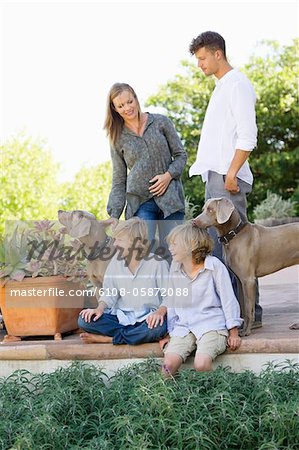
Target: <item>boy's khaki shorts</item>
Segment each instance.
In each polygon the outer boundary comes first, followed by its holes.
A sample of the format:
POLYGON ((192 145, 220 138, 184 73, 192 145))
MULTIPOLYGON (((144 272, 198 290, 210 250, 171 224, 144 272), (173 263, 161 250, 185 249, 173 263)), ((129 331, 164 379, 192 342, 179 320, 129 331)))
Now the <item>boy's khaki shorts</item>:
POLYGON ((220 330, 216 331, 211 331, 204 334, 201 338, 197 339, 195 335, 191 332, 182 338, 177 336, 171 337, 169 342, 165 348, 164 355, 172 353, 179 355, 182 359, 184 363, 186 359, 196 348, 196 354, 205 354, 211 357, 213 361, 217 356, 225 351, 227 342, 228 332, 227 330, 220 330))

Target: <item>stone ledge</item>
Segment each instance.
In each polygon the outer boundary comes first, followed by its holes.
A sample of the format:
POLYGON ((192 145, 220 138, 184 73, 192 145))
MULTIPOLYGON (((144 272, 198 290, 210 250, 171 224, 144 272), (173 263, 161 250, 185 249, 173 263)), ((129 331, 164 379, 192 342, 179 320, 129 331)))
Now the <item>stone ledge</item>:
POLYGON ((249 338, 245 339, 243 338, 240 348, 236 351, 232 352, 229 348, 224 354, 235 354, 258 353, 299 353, 299 336, 292 338, 282 338, 272 339, 268 338, 252 339, 249 338))
POLYGON ((2 344, 0 347, 0 361, 3 360, 44 360, 48 359, 47 351, 46 346, 38 345, 19 346, 8 344, 2 344))
POLYGON ((70 344, 55 346, 49 346, 47 349, 48 359, 57 359, 61 360, 68 359, 93 360, 106 360, 125 359, 154 357, 163 357, 163 353, 161 351, 158 343, 144 344, 134 346, 128 345, 99 344, 89 344, 80 343, 76 344, 70 344))
MULTIPOLYGON (((269 353, 259 354, 255 353, 249 354, 229 354, 225 353, 217 358, 213 363, 213 370, 220 366, 225 367, 229 367, 234 372, 242 372, 245 370, 251 370, 258 374, 269 364, 273 364, 274 370, 280 370, 281 364, 285 364, 287 358, 292 361, 298 361, 298 354, 289 354, 269 353)), ((27 370, 33 374, 42 373, 50 373, 59 368, 70 366, 73 360, 63 360, 48 359, 44 360, 2 360, 0 366, 0 377, 7 377, 17 370, 27 370)), ((132 358, 130 359, 85 360, 84 364, 95 366, 101 369, 109 377, 113 376, 118 370, 134 364, 146 361, 146 358, 132 358)), ((194 357, 189 357, 186 362, 182 365, 181 370, 193 368, 194 361, 194 357)), ((162 362, 164 358, 156 358, 156 362, 162 362)))
MULTIPOLYGON (((112 344, 85 344, 79 341, 60 341, 62 342, 41 341, 33 344, 28 342, 20 344, 12 343, 5 343, 0 346, 0 360, 50 360, 54 359, 61 360, 108 360, 140 358, 155 357, 164 357, 158 343, 144 344, 136 346, 124 345, 116 346, 112 344)), ((288 354, 299 354, 299 338, 295 338, 267 339, 263 338, 257 339, 247 338, 243 339, 240 348, 234 352, 228 349, 223 355, 237 355, 256 354, 260 353, 267 354, 279 353, 288 354)))

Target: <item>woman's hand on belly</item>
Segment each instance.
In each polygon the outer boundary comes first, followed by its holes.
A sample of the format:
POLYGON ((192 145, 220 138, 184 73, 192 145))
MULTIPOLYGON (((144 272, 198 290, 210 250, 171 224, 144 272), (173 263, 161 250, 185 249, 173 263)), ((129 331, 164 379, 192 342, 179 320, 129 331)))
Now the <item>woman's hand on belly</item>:
POLYGON ((167 172, 163 174, 159 174, 153 177, 150 181, 150 183, 154 183, 150 186, 149 190, 150 192, 151 193, 158 197, 163 195, 167 189, 170 183, 172 178, 169 172, 167 172))

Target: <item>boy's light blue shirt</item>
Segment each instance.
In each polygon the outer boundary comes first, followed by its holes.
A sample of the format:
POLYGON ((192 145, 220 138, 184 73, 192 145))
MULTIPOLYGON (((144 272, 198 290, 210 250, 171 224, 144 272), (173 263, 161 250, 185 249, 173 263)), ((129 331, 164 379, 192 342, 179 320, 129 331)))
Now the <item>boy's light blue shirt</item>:
POLYGON ((243 321, 240 317, 240 309, 239 304, 234 294, 229 274, 225 266, 218 258, 211 256, 207 256, 204 262, 204 267, 196 276, 192 281, 181 268, 181 265, 173 262, 170 269, 168 292, 169 294, 173 288, 173 296, 169 295, 163 303, 167 308, 167 313, 168 329, 170 336, 185 336, 191 331, 198 339, 204 334, 213 330, 217 330, 230 329, 236 327, 240 327, 243 321), (189 289, 189 296, 182 295, 183 289, 189 289))
POLYGON ((125 325, 133 325, 137 322, 144 321, 148 315, 155 311, 160 305, 162 301, 162 294, 166 291, 169 272, 169 268, 168 263, 164 260, 157 259, 157 257, 150 253, 151 260, 142 259, 134 275, 126 265, 124 259, 119 260, 117 253, 110 262, 105 273, 103 284, 103 294, 99 299, 107 304, 106 312, 117 316, 120 324, 125 325))

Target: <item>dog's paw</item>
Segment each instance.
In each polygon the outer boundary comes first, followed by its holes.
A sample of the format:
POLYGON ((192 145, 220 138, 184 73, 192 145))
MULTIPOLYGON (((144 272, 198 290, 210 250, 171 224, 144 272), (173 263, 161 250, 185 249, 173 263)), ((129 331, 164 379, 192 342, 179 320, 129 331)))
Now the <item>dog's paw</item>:
POLYGON ((244 337, 250 335, 251 333, 251 328, 249 327, 247 327, 239 331, 239 335, 240 337, 244 337))
POLYGON ((299 328, 299 323, 294 323, 288 327, 290 328, 288 329, 294 330, 298 330, 299 328))

